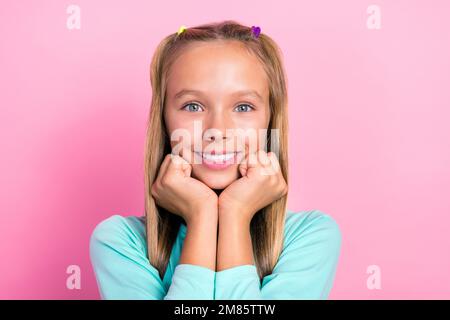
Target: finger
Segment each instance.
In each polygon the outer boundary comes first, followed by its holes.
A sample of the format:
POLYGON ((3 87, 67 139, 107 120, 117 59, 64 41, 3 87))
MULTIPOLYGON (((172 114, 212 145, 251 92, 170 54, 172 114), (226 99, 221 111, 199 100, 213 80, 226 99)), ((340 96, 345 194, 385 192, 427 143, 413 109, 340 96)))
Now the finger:
POLYGON ((260 171, 259 172, 263 175, 273 175, 276 173, 274 169, 272 167, 271 162, 267 154, 264 150, 258 150, 257 156, 258 154, 258 159, 260 167, 260 171))
POLYGON ((182 170, 185 177, 190 177, 191 175, 192 170, 192 166, 188 163, 183 163, 181 169, 182 170))
POLYGON ((172 149, 171 153, 172 163, 177 165, 176 169, 181 168, 182 164, 186 162, 191 163, 189 162, 190 156, 190 150, 188 150, 184 144, 180 145, 177 145, 176 148, 172 149))
POLYGON ((247 160, 248 156, 249 148, 247 144, 245 144, 244 147, 243 155, 241 157, 239 164, 243 164, 243 165, 245 164, 246 165, 247 160))
POLYGON ((191 176, 193 160, 192 162, 192 152, 190 148, 186 146, 183 146, 181 153, 182 160, 184 160, 181 164, 181 169, 186 177, 190 177, 191 176))
POLYGON ((245 176, 247 171, 247 160, 248 154, 247 156, 248 151, 248 147, 245 143, 244 148, 244 150, 239 160, 238 167, 241 176, 245 176))
POLYGON ((257 154, 259 162, 263 167, 270 167, 271 165, 271 161, 268 156, 267 153, 263 150, 258 150, 257 154))
POLYGON ((180 151, 180 155, 173 155, 172 160, 173 164, 173 168, 179 172, 180 172, 185 176, 190 176, 191 174, 192 169, 190 159, 192 154, 190 149, 183 145, 180 151))
POLYGON ((258 166, 258 162, 256 153, 257 151, 250 143, 250 139, 247 139, 247 142, 245 146, 245 152, 246 154, 245 161, 244 161, 247 168, 247 170, 251 168, 254 168, 258 166))
POLYGON ((263 167, 263 174, 266 175, 275 175, 280 172, 279 167, 280 169, 279 163, 277 159, 275 154, 273 152, 269 152, 268 154, 267 152, 267 159, 269 160, 269 164, 268 165, 263 167))
POLYGON ((272 166, 275 169, 273 170, 279 171, 281 169, 280 166, 279 161, 275 153, 274 152, 270 152, 267 154, 272 166))
POLYGON ((180 157, 182 157, 187 163, 191 164, 193 163, 192 158, 192 152, 190 148, 190 147, 183 145, 180 151, 180 157))
POLYGON ((239 167, 239 171, 242 177, 246 176, 247 174, 247 167, 242 165, 240 166, 239 167))
POLYGON ((247 164, 247 158, 245 158, 241 163, 239 166, 239 171, 242 176, 246 176, 247 174, 248 167, 247 164))
POLYGON ((257 157, 257 153, 253 152, 248 153, 247 164, 248 169, 255 168, 259 166, 258 160, 257 157))
POLYGON ((169 166, 167 170, 167 174, 172 174, 176 175, 180 177, 190 177, 191 175, 192 168, 191 166, 185 159, 178 155, 175 155, 171 154, 171 159, 169 166))
POLYGON ((176 170, 181 171, 183 170, 183 166, 187 164, 189 165, 189 164, 185 159, 178 155, 175 155, 171 154, 171 159, 172 161, 170 162, 168 170, 176 170))

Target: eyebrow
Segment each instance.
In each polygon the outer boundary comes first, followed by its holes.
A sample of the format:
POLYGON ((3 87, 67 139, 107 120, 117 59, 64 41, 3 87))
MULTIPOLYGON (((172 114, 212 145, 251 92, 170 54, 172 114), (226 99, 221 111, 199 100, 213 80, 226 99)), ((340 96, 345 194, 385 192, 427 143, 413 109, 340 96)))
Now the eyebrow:
MULTIPOLYGON (((264 100, 260 94, 255 90, 239 90, 241 91, 237 91, 232 94, 234 96, 252 96, 258 99, 262 102, 264 102, 264 100)), ((174 98, 177 99, 183 96, 183 95, 196 94, 203 95, 203 92, 198 90, 188 89, 183 89, 181 90, 175 94, 174 98)))

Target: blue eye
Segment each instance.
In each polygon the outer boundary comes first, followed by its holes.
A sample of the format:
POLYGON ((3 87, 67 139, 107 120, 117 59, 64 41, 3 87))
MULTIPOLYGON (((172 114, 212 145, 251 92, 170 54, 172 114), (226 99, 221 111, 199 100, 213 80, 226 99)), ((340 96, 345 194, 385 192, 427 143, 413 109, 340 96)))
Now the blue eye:
POLYGON ((236 112, 248 112, 252 110, 253 108, 253 107, 247 104, 242 104, 238 106, 234 109, 238 111, 236 112), (245 108, 242 108, 243 107, 245 108))
POLYGON ((200 106, 196 103, 190 103, 186 104, 183 108, 185 110, 191 112, 198 112, 202 110, 200 106))

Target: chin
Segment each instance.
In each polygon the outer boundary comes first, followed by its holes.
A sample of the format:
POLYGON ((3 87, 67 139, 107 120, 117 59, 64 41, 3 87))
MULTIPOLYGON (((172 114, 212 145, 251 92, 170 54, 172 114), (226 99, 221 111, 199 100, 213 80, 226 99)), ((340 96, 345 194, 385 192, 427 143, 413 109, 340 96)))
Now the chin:
POLYGON ((212 189, 224 189, 228 186, 233 182, 239 178, 238 170, 238 166, 233 166, 224 170, 212 170, 204 168, 194 166, 193 171, 193 177, 194 177, 212 189))

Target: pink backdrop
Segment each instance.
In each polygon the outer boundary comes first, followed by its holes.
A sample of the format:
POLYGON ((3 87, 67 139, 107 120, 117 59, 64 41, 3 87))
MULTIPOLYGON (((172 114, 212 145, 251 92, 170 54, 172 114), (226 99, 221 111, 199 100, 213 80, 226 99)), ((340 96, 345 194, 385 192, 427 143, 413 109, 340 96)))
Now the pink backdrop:
POLYGON ((256 25, 275 39, 283 50, 289 82, 290 134, 290 186, 289 209, 296 210, 319 209, 333 216, 340 225, 343 235, 342 252, 331 299, 450 298, 450 110, 450 5, 448 1, 271 1, 229 1, 218 6, 215 1, 162 1, 155 6, 155 1, 75 1, 81 9, 81 29, 69 30, 66 25, 68 1, 9 1, 0 3, 0 99, 1 178, 0 195, 0 298, 55 299, 95 299, 99 297, 88 254, 88 241, 92 230, 99 221, 113 214, 140 215, 143 211, 143 147, 150 96, 149 63, 155 47, 164 36, 177 31, 180 25, 190 26, 206 22, 234 19, 249 26, 256 25), (68 290, 66 268, 73 264, 81 267, 81 289, 68 290), (381 289, 369 289, 367 267, 377 265, 381 272, 381 289), (368 29, 368 6, 379 5, 381 29, 368 29))

